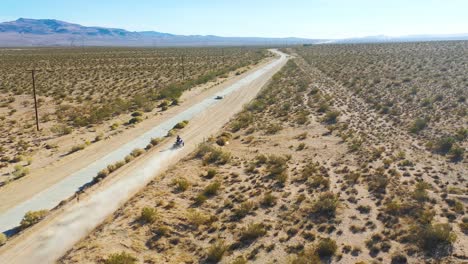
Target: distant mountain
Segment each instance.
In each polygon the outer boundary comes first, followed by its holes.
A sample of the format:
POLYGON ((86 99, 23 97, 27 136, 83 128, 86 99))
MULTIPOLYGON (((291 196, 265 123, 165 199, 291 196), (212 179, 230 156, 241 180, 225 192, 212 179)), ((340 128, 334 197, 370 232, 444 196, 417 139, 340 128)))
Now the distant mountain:
POLYGON ((187 36, 151 31, 133 32, 122 29, 99 27, 88 27, 80 25, 52 19, 33 19, 21 18, 15 21, 0 23, 0 46, 4 47, 23 46, 203 46, 226 45, 275 45, 298 44, 311 44, 319 42, 320 40, 296 38, 268 38, 246 37, 229 37, 193 35, 187 36))
POLYGON ((436 35, 412 35, 395 37, 382 35, 375 36, 371 36, 359 38, 353 38, 334 40, 330 40, 326 43, 377 43, 400 42, 407 42, 430 41, 438 41, 461 40, 468 40, 468 33, 466 34, 458 34, 436 35))
POLYGON ((292 38, 271 38, 249 37, 224 37, 209 35, 178 35, 153 31, 148 31, 134 32, 116 28, 94 27, 89 27, 52 19, 34 19, 20 18, 15 21, 0 23, 0 47, 50 46, 219 46, 238 45, 286 45, 309 44, 350 43, 369 43, 402 42, 448 40, 468 40, 468 34, 446 35, 416 35, 400 37, 391 37, 382 35, 359 38, 339 39, 318 39, 292 38))

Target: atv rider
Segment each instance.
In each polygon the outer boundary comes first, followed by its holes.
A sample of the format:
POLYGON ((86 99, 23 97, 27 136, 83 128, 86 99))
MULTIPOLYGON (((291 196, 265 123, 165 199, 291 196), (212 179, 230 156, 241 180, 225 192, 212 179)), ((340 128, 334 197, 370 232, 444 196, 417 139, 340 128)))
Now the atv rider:
POLYGON ((177 135, 176 144, 178 145, 182 145, 183 147, 184 143, 179 135, 177 135))

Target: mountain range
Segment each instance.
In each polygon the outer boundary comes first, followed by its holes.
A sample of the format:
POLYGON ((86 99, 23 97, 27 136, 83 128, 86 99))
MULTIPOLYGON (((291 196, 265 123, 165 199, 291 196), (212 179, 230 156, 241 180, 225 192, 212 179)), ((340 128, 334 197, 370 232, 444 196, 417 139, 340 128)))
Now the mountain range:
POLYGON ((136 32, 117 28, 95 27, 89 27, 57 20, 53 19, 36 19, 20 18, 14 21, 0 23, 0 47, 50 46, 211 46, 244 45, 287 45, 333 43, 356 43, 379 42, 425 41, 438 40, 468 40, 468 34, 450 35, 424 35, 400 37, 375 36, 371 37, 343 39, 317 39, 295 38, 231 37, 225 37, 210 35, 178 35, 153 31, 144 31, 136 32))

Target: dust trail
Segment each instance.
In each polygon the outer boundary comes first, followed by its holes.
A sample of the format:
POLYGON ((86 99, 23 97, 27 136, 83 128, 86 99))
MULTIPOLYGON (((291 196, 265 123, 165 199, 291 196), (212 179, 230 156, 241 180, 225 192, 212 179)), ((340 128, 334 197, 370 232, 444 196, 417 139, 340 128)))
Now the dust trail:
POLYGON ((70 207, 63 213, 64 217, 55 224, 38 234, 41 244, 37 245, 40 250, 27 257, 37 263, 51 263, 63 255, 66 249, 70 248, 83 237, 85 236, 109 215, 118 209, 121 204, 127 200, 128 196, 144 187, 153 177, 175 154, 178 150, 171 150, 162 152, 149 159, 138 169, 131 176, 118 181, 106 189, 91 195, 89 199, 80 201, 81 202, 70 207))

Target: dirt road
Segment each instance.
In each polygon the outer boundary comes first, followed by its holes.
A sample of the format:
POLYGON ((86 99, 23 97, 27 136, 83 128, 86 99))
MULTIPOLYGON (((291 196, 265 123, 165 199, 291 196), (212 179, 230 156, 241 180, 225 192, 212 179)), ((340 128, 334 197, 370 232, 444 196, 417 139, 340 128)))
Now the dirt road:
POLYGON ((52 215, 23 234, 13 239, 6 245, 0 249, 0 263, 51 263, 62 255, 75 243, 87 234, 130 197, 147 183, 156 175, 160 173, 194 150, 199 143, 222 127, 233 115, 241 110, 243 105, 252 100, 261 88, 287 61, 286 55, 274 50, 280 56, 271 62, 249 74, 217 93, 226 97, 222 100, 216 101, 212 98, 208 98, 180 113, 174 116, 171 122, 179 120, 190 119, 190 123, 180 135, 186 140, 185 148, 173 150, 169 142, 147 153, 144 157, 125 167, 91 194, 81 198, 79 202, 71 203, 59 212, 52 215))

